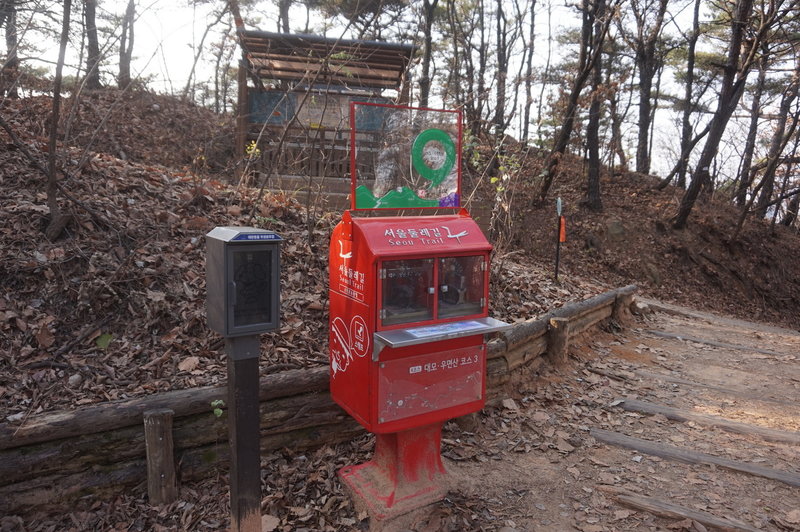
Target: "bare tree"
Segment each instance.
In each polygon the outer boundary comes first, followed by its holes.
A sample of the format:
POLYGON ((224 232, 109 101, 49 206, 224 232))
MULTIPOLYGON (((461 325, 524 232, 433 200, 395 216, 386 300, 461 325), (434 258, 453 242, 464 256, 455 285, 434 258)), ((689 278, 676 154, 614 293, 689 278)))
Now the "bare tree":
POLYGON ((219 24, 229 9, 229 5, 227 3, 216 12, 213 19, 207 24, 200 41, 195 51, 195 54, 191 69, 185 86, 182 95, 184 99, 188 98, 192 89, 194 78, 195 70, 204 50, 204 44, 211 30, 218 24, 219 24))
POLYGON ((691 115, 694 110, 692 103, 695 77, 696 45, 700 34, 699 13, 701 0, 695 0, 694 5, 692 31, 688 37, 687 46, 687 58, 684 91, 684 106, 681 123, 681 139, 680 146, 681 154, 677 169, 677 186, 684 189, 686 185, 686 173, 688 168, 689 152, 688 148, 692 137, 691 115))
POLYGON ((54 82, 48 153, 48 177, 46 190, 48 207, 50 214, 50 220, 45 232, 46 236, 50 241, 58 238, 69 220, 69 216, 62 215, 58 200, 58 185, 56 163, 56 144, 60 111, 61 98, 62 74, 69 34, 71 0, 64 0, 64 7, 59 52, 54 82))
POLYGON ((800 64, 798 64, 796 71, 782 97, 780 107, 769 148, 767 158, 768 164, 762 179, 763 183, 756 205, 755 212, 756 218, 764 218, 774 190, 777 165, 771 164, 772 161, 778 159, 794 133, 797 123, 797 114, 793 116, 793 121, 787 133, 787 123, 790 109, 798 95, 800 87, 800 64))
POLYGON ((653 82, 663 60, 659 56, 657 47, 664 27, 664 21, 668 0, 631 0, 629 4, 630 10, 635 22, 635 34, 631 35, 625 30, 625 24, 620 23, 620 33, 633 49, 639 76, 639 83, 638 130, 636 164, 636 172, 647 174, 650 170, 650 129, 652 121, 653 101, 652 103, 653 82))
POLYGON ((530 0, 530 18, 528 39, 525 48, 526 52, 525 57, 525 74, 524 78, 525 96, 525 100, 523 116, 523 125, 522 142, 527 144, 529 137, 530 116, 533 103, 532 89, 533 79, 533 56, 535 45, 535 29, 536 15, 535 11, 536 5, 536 0, 530 0))
POLYGON ((278 25, 278 32, 288 33, 290 32, 289 15, 290 8, 293 0, 278 0, 277 2, 279 10, 278 25))
POLYGON ((134 0, 129 0, 125 13, 122 19, 119 54, 119 66, 118 87, 125 90, 131 82, 131 64, 134 41, 134 28, 135 6, 134 0))
MULTIPOLYGON (((560 160, 566 151, 575 123, 580 95, 597 59, 602 52, 602 48, 612 17, 605 15, 599 18, 598 11, 600 0, 582 0, 581 9, 582 23, 580 49, 578 63, 578 71, 571 85, 564 118, 551 151, 544 173, 544 180, 539 195, 540 200, 545 199, 555 178, 560 160), (600 23, 599 34, 594 29, 595 23, 598 19, 600 23)), ((613 13, 619 3, 615 0, 607 11, 613 13)))
POLYGON ((541 84, 537 108, 537 140, 542 145, 542 135, 544 94, 550 74, 552 55, 553 42, 552 27, 552 0, 547 0, 547 17, 548 37, 547 41, 548 45, 544 69, 542 75, 543 82, 541 84))
POLYGON ((101 88, 100 75, 100 66, 101 56, 97 32, 96 17, 97 0, 84 0, 84 24, 87 42, 86 87, 89 89, 97 89, 101 88))
POLYGON ((721 83, 717 107, 711 119, 709 132, 703 149, 692 177, 692 181, 683 197, 673 224, 674 229, 684 228, 702 188, 710 185, 711 177, 710 167, 716 156, 723 134, 744 90, 749 72, 758 57, 758 50, 775 23, 797 8, 798 0, 770 0, 763 13, 755 21, 751 17, 753 10, 753 0, 737 0, 735 7, 730 19, 730 34, 728 50, 721 83), (755 27, 748 31, 754 21, 755 27), (748 37, 745 42, 745 33, 748 37))
POLYGON ((495 9, 496 49, 495 47, 496 73, 495 108, 492 123, 495 135, 500 143, 503 140, 506 128, 513 116, 516 105, 508 105, 507 98, 507 92, 508 70, 514 45, 519 36, 521 15, 514 17, 514 21, 510 24, 502 0, 496 0, 495 9))
POLYGON ((480 135, 484 130, 484 114, 487 101, 486 72, 490 51, 484 14, 485 5, 483 0, 476 0, 475 9, 466 9, 454 0, 446 0, 446 11, 448 19, 448 28, 451 36, 452 54, 448 64, 451 74, 448 80, 449 91, 454 95, 455 104, 464 109, 468 130, 475 135, 480 135))
POLYGON ((435 12, 439 0, 423 0, 423 18, 422 22, 423 38, 423 54, 421 62, 421 73, 419 81, 420 94, 419 99, 419 105, 422 107, 428 107, 431 83, 431 67, 433 42, 432 35, 435 12))
MULTIPOLYGON (((590 210, 599 211, 603 210, 600 188, 600 143, 599 134, 601 109, 602 59, 602 52, 596 56, 593 66, 591 86, 592 90, 587 129, 587 146, 589 157, 587 188, 587 195, 584 203, 590 210)), ((602 48, 602 41, 604 37, 604 30, 601 24, 605 14, 605 0, 597 0, 597 11, 594 23, 593 47, 602 48)))
POLYGON ((0 25, 5 24, 5 37, 7 57, 0 73, 0 85, 2 89, 0 96, 6 96, 10 98, 18 98, 17 82, 19 65, 18 48, 17 19, 17 8, 16 4, 17 0, 2 0, 0 3, 0 25))
POLYGON ((766 83, 770 55, 767 45, 763 42, 761 57, 759 61, 758 76, 753 90, 750 114, 750 122, 741 162, 737 189, 735 197, 737 203, 740 207, 746 204, 748 188, 750 188, 756 170, 751 167, 758 134, 761 115, 762 97, 766 83))

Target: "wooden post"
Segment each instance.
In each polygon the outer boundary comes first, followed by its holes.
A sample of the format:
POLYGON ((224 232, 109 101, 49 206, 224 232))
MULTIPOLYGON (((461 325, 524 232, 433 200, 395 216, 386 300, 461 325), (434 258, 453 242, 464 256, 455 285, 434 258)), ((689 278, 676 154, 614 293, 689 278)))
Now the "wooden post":
POLYGON ((560 318, 556 317, 549 320, 548 329, 548 344, 547 349, 548 355, 552 363, 556 366, 565 365, 568 359, 569 333, 569 320, 566 318, 560 318))
POLYGON ((627 293, 618 293, 615 299, 614 305, 612 313, 612 318, 621 326, 627 325, 631 319, 631 313, 630 309, 633 301, 634 294, 633 292, 627 293))
POLYGON ((259 336, 244 336, 236 338, 226 338, 228 352, 227 363, 229 405, 228 406, 229 440, 231 454, 230 483, 231 532, 261 532, 260 428, 259 407, 259 359, 255 357, 241 358, 233 353, 250 351, 258 354, 259 336))
POLYGON ((410 94, 412 82, 411 74, 409 68, 407 67, 401 76, 400 82, 400 86, 398 92, 398 98, 397 103, 400 105, 410 105, 410 94))
POLYGON ((144 431, 146 448, 148 496, 151 504, 156 505, 173 502, 177 498, 178 493, 173 452, 172 423, 174 412, 169 409, 157 409, 144 412, 144 431))
POLYGON ((238 84, 238 91, 236 117, 235 150, 234 161, 239 161, 244 158, 249 125, 247 101, 248 100, 247 71, 248 65, 247 60, 243 58, 239 61, 237 82, 238 84))

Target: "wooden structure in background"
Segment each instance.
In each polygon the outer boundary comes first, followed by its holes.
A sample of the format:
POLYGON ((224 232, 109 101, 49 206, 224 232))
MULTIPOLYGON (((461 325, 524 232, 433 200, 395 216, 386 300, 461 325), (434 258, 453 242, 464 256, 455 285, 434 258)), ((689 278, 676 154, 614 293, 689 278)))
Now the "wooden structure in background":
POLYGON ((414 52, 414 46, 381 42, 335 39, 303 34, 284 34, 247 30, 238 18, 238 36, 242 51, 239 73, 236 144, 236 157, 251 157, 251 169, 259 173, 268 173, 268 188, 292 191, 305 189, 343 200, 349 191, 349 172, 350 103, 356 101, 408 103, 407 71, 414 52))

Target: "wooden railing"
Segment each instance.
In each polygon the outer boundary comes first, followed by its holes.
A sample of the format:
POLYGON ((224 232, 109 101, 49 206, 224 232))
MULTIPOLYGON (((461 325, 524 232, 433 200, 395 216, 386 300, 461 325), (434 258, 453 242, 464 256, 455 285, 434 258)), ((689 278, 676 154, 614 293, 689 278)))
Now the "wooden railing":
MULTIPOLYGON (((114 493, 146 482, 148 469, 144 423, 145 414, 157 411, 163 416, 165 408, 172 412, 172 433, 177 477, 181 482, 197 479, 228 470, 227 415, 214 415, 212 401, 226 401, 227 391, 225 385, 167 392, 147 397, 100 404, 69 411, 54 412, 28 418, 21 426, 16 423, 0 423, 0 513, 11 513, 23 508, 72 500, 90 494, 114 493)), ((264 377, 260 382, 261 418, 261 448, 263 453, 286 447, 300 449, 349 440, 364 430, 333 402, 328 392, 328 367, 285 371, 264 377)), ((520 323, 488 344, 487 389, 490 398, 502 397, 505 383, 550 359, 557 363, 565 359, 570 336, 584 332, 606 320, 627 321, 635 286, 626 286, 578 303, 571 303, 540 318, 520 323)))

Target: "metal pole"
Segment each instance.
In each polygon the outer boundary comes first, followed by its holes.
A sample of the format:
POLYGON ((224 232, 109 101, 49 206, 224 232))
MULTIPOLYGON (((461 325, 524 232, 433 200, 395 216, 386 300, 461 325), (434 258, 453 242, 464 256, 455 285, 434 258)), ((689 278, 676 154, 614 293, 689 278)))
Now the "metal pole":
POLYGON ((556 238, 557 244, 556 249, 555 272, 555 281, 558 282, 558 278, 560 262, 560 257, 561 237, 560 239, 561 225, 562 201, 560 197, 557 198, 556 207, 557 217, 556 219, 557 223, 556 238))
POLYGON ((558 282, 559 269, 560 263, 560 249, 561 245, 560 238, 560 216, 557 219, 557 227, 556 236, 557 244, 556 248, 555 271, 555 281, 558 282))

